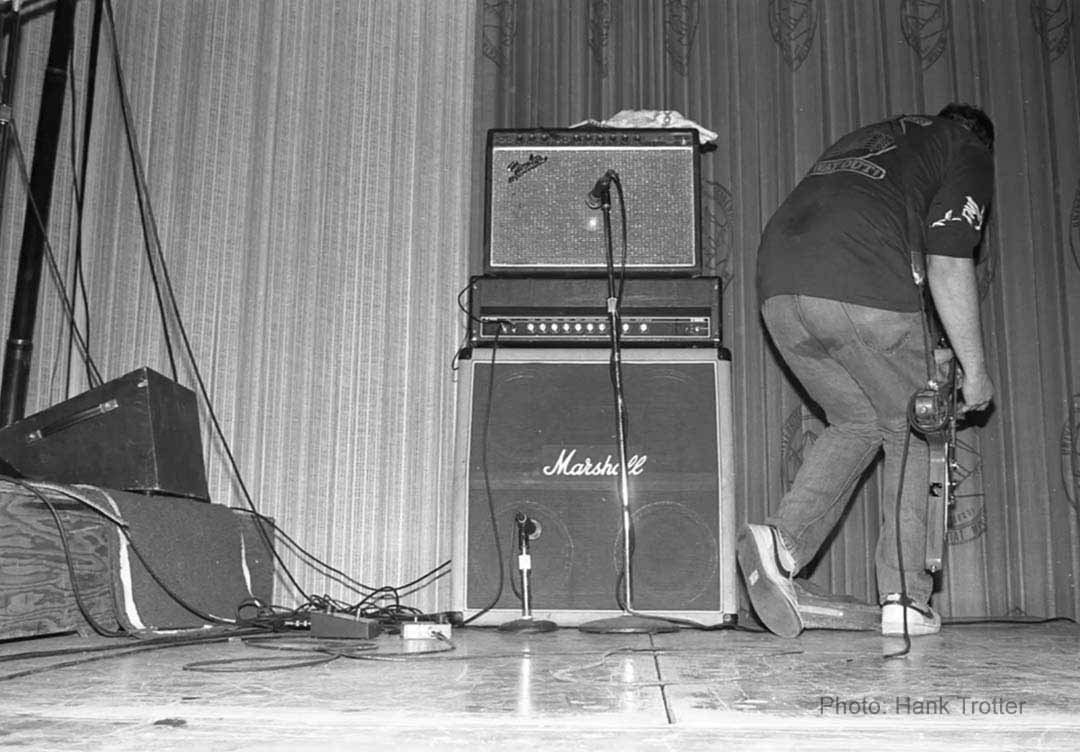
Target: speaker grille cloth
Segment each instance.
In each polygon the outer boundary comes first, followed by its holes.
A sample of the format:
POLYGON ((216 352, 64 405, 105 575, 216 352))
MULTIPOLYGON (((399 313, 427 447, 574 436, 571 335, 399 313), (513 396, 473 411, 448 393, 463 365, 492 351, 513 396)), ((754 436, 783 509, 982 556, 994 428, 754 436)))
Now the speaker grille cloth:
MULTIPOLYGON (((492 267, 605 268, 606 244, 602 211, 588 207, 586 198, 599 178, 609 169, 615 169, 622 184, 627 214, 628 243, 627 268, 693 268, 697 261, 697 235, 694 154, 691 146, 609 147, 494 147, 491 162, 489 261, 492 267), (539 165, 515 177, 508 166, 527 163, 531 160, 539 165)), ((612 222, 616 263, 621 263, 621 229, 617 190, 612 186, 612 222)))

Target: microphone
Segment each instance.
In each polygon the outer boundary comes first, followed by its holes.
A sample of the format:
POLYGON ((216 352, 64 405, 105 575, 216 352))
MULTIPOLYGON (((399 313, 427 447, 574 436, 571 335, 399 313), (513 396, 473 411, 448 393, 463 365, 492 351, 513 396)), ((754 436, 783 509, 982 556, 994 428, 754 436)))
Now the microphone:
POLYGON ((617 178, 617 174, 615 170, 609 169, 598 180, 586 198, 586 203, 589 208, 594 209, 598 209, 606 204, 610 205, 610 198, 609 191, 612 180, 617 178))
POLYGON ((520 535, 530 540, 534 540, 540 536, 542 529, 539 523, 534 519, 529 517, 523 512, 516 513, 516 522, 518 526, 520 535))

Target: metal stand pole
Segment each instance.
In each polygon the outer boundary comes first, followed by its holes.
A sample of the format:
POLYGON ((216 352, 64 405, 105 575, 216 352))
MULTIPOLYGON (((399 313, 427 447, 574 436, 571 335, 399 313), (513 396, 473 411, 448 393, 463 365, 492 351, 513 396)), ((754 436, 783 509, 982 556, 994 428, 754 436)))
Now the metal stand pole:
POLYGON ((17 283, 0 389, 0 427, 8 425, 24 417, 46 230, 51 200, 57 145, 61 125, 69 59, 73 44, 75 0, 56 0, 51 40, 40 105, 28 199, 17 276, 17 283))
MULTIPOLYGON (((622 614, 616 617, 594 620, 578 626, 581 631, 592 633, 655 633, 676 631, 678 627, 665 619, 636 613, 633 609, 632 558, 632 524, 630 500, 626 427, 626 413, 623 388, 620 338, 622 324, 615 282, 615 270, 610 215, 611 204, 609 191, 604 190, 601 201, 607 245, 608 287, 607 309, 612 357, 612 379, 615 402, 616 422, 616 433, 619 457, 619 493, 621 504, 623 535, 623 595, 622 614)), ((608 173, 617 184, 618 178, 613 170, 608 173)))

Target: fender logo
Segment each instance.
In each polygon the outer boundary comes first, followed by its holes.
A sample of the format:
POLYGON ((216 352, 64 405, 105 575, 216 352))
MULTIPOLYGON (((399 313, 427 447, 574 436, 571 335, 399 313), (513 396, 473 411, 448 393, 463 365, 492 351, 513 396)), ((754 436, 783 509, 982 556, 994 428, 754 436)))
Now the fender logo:
POLYGON ((529 172, 537 168, 546 162, 548 157, 537 154, 530 154, 528 158, 525 162, 514 161, 508 164, 506 168, 510 175, 508 182, 511 183, 519 179, 529 172))
MULTIPOLYGON (((546 476, 614 476, 619 474, 619 463, 613 462, 610 454, 601 462, 596 462, 590 457, 586 457, 575 463, 576 449, 569 450, 562 449, 558 458, 554 464, 542 467, 542 473, 546 476)), ((627 474, 635 476, 643 474, 648 455, 633 455, 627 461, 627 474)))

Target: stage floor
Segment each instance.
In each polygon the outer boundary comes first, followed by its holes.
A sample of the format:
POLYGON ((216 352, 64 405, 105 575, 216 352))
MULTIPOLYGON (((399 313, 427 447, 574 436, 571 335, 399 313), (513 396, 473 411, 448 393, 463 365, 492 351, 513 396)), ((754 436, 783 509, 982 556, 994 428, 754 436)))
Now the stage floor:
POLYGON ((41 750, 292 750, 355 749, 504 751, 518 749, 594 750, 836 749, 925 750, 1077 749, 1080 744, 1080 626, 1066 620, 1039 624, 949 625, 938 636, 915 639, 909 656, 884 661, 903 641, 865 632, 809 631, 793 641, 746 631, 690 631, 653 635, 593 635, 570 629, 531 635, 474 627, 455 630, 449 643, 382 635, 368 644, 313 640, 292 634, 150 650, 126 639, 82 638, 75 635, 0 642, 0 747, 41 750), (105 645, 111 650, 26 657, 30 652, 84 650, 105 645), (315 645, 329 645, 340 657, 309 651, 315 645))

